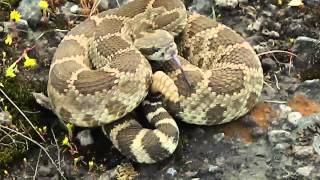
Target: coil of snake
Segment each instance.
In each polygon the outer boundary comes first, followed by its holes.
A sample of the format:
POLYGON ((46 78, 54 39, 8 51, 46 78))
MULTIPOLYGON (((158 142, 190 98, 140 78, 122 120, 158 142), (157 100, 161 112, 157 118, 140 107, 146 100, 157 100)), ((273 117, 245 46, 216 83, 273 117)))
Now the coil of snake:
POLYGON ((202 125, 211 125, 225 123, 244 115, 255 105, 259 98, 263 83, 263 74, 259 59, 250 45, 239 35, 229 28, 208 18, 198 14, 187 12, 183 3, 179 0, 135 0, 119 8, 103 12, 89 18, 72 29, 64 38, 56 50, 50 70, 47 91, 53 111, 60 119, 85 127, 103 126, 103 131, 122 154, 140 163, 155 163, 171 155, 176 149, 179 138, 179 130, 174 118, 178 118, 187 123, 202 125), (155 129, 144 129, 135 119, 133 111, 141 103, 149 121, 155 129))

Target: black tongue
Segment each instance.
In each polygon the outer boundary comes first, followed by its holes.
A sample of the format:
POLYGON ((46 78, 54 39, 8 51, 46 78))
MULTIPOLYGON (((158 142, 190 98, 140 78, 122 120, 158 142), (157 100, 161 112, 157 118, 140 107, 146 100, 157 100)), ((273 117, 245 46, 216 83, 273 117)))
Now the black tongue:
POLYGON ((191 84, 186 76, 185 72, 182 67, 179 59, 177 55, 178 54, 173 54, 171 60, 178 66, 182 73, 185 80, 191 89, 191 84))

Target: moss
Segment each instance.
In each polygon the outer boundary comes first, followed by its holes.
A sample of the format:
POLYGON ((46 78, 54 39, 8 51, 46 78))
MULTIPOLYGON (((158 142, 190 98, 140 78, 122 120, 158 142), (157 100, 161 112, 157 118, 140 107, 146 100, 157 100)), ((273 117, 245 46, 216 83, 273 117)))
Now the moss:
POLYGON ((15 160, 22 157, 25 154, 26 150, 25 146, 23 145, 19 145, 15 146, 11 146, 7 147, 1 149, 0 154, 0 169, 3 169, 9 164, 15 160))
MULTIPOLYGON (((27 77, 21 74, 14 79, 8 79, 1 75, 0 78, 0 82, 5 86, 1 88, 7 95, 20 109, 24 111, 28 111, 32 112, 39 111, 39 106, 36 102, 31 92, 33 91, 42 90, 45 88, 45 85, 40 85, 34 82, 31 82, 25 79, 27 77)), ((5 98, 4 98, 2 109, 6 106, 7 110, 12 116, 12 124, 14 125, 15 129, 24 134, 29 136, 29 135, 35 139, 39 138, 36 133, 29 124, 22 116, 18 110, 5 98)), ((14 160, 21 158, 26 152, 26 147, 27 145, 23 143, 15 144, 11 146, 5 146, 7 147, 0 146, 0 166, 6 166, 14 160)), ((26 115, 35 126, 40 126, 45 123, 41 120, 41 114, 37 113, 26 113, 26 115)), ((2 143, 8 144, 12 143, 12 139, 8 137, 1 140, 2 143)), ((26 142, 24 138, 20 136, 13 136, 16 141, 22 142, 26 142)), ((4 136, 3 132, 0 131, 0 137, 4 136)), ((9 134, 13 135, 12 133, 9 134)))

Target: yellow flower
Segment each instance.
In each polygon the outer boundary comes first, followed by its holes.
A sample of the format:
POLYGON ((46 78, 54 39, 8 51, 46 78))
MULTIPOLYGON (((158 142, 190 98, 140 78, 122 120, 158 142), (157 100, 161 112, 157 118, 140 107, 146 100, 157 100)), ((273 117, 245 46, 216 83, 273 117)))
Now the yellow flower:
POLYGON ((19 11, 14 10, 10 12, 10 20, 12 20, 16 22, 20 21, 21 17, 21 15, 19 11))
POLYGON ((72 133, 73 129, 74 129, 74 125, 70 123, 66 123, 68 124, 66 126, 69 133, 72 133))
POLYGON ((32 68, 36 66, 37 66, 37 62, 36 59, 32 58, 29 58, 27 54, 25 54, 24 59, 25 57, 24 66, 26 68, 32 68))
POLYGON ((62 146, 63 145, 69 146, 70 145, 69 140, 69 139, 66 135, 62 142, 62 146))
POLYGON ((5 39, 5 44, 7 45, 11 45, 13 41, 13 39, 11 35, 9 34, 8 34, 5 39))
POLYGON ((94 166, 94 162, 92 160, 88 162, 89 168, 89 170, 92 170, 94 166))
POLYGON ((16 63, 14 63, 8 67, 5 72, 6 72, 5 76, 8 77, 12 78, 16 76, 15 71, 16 67, 17 69, 16 63))
POLYGON ((47 2, 48 1, 42 0, 40 0, 38 4, 38 5, 40 8, 40 9, 44 10, 48 9, 48 5, 49 6, 47 2))

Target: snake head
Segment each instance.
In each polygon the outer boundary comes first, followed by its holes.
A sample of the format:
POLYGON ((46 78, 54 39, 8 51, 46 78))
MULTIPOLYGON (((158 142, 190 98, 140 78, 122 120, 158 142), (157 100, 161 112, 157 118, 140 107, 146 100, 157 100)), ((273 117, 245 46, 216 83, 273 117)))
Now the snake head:
POLYGON ((168 32, 164 30, 152 30, 146 32, 140 33, 134 41, 134 46, 139 49, 142 54, 149 60, 160 61, 167 61, 172 59, 172 55, 177 53, 177 46, 174 41, 174 37, 168 32))

